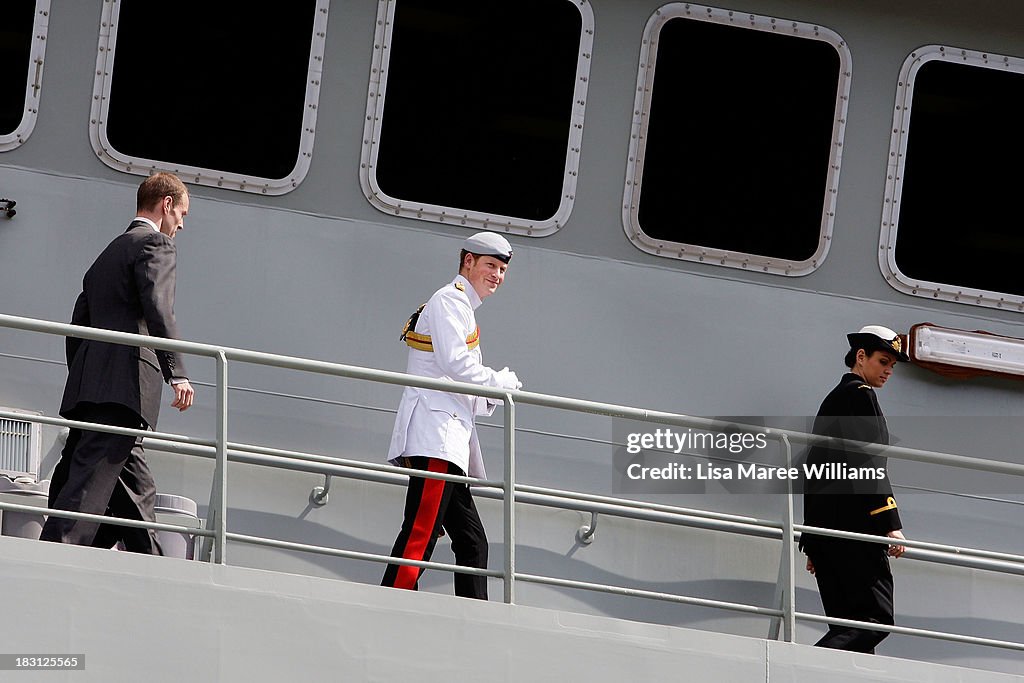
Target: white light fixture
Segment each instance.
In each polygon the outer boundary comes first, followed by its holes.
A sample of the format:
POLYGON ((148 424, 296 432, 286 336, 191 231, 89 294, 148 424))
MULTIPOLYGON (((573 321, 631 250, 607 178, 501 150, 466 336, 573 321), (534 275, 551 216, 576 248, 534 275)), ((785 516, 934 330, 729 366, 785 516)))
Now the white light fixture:
POLYGON ((968 331, 941 327, 925 322, 912 327, 910 331, 910 356, 915 363, 948 376, 965 377, 980 375, 1003 375, 1024 378, 1024 339, 1002 336, 982 331, 968 331))

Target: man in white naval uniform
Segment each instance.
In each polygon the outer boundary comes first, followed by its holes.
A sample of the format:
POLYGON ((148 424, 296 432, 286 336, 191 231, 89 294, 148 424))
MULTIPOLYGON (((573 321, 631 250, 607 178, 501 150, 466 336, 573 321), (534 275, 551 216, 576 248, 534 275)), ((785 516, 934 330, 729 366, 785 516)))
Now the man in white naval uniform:
MULTIPOLYGON (((436 291, 408 322, 401 338, 410 346, 407 373, 507 389, 522 388, 516 374, 506 367, 498 372, 482 364, 475 309, 502 284, 513 251, 507 240, 496 233, 480 232, 465 240, 460 256, 460 272, 453 281, 436 291)), ((476 415, 491 415, 497 401, 455 393, 407 387, 402 395, 387 460, 393 464, 433 472, 486 478, 474 421, 476 415)), ((403 524, 390 555, 413 560, 429 560, 438 537, 447 531, 458 566, 487 568, 488 541, 467 484, 410 476, 403 524)), ((413 566, 388 564, 381 585, 416 590, 422 569, 413 566)), ((486 576, 454 574, 455 595, 487 600, 486 576)))

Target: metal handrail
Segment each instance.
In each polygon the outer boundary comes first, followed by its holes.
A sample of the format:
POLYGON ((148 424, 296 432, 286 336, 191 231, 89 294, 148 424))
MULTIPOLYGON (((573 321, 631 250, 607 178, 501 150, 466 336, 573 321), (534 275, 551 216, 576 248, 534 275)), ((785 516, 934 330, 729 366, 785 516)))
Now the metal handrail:
POLYGON ((833 624, 886 632, 945 640, 949 641, 1015 650, 1024 652, 1024 643, 985 638, 910 627, 862 622, 853 620, 796 612, 795 616, 801 619, 818 623, 833 624))
MULTIPOLYGON (((298 394, 229 384, 229 391, 276 398, 281 398, 388 414, 394 416, 399 411, 394 407, 386 407, 327 398, 305 394, 298 394)), ((1024 500, 991 497, 950 490, 916 486, 905 483, 893 483, 893 489, 898 490, 938 494, 1024 507, 1024 500)), ((517 426, 516 433, 569 440, 579 443, 588 443, 613 447, 626 447, 626 443, 602 438, 517 426)), ((55 366, 66 369, 66 362, 45 358, 0 352, 0 358, 26 361, 55 366)), ((494 424, 484 420, 476 421, 477 428, 504 429, 503 424, 494 424)), ((198 380, 191 380, 192 385, 198 387, 217 388, 215 383, 198 380)), ((719 456, 708 456, 708 458, 734 462, 741 462, 719 456)))
MULTIPOLYGON (((791 443, 855 448, 868 454, 883 454, 887 457, 1024 477, 1024 465, 939 452, 850 441, 786 430, 523 391, 512 391, 355 366, 207 344, 154 337, 0 314, 0 327, 213 357, 217 361, 216 402, 216 438, 211 441, 170 434, 148 432, 18 413, 15 417, 47 424, 142 436, 167 442, 170 450, 195 455, 212 455, 216 458, 207 526, 204 530, 126 520, 126 525, 186 532, 214 538, 212 561, 226 563, 225 547, 228 540, 383 562, 392 562, 503 578, 505 602, 514 603, 515 579, 750 612, 784 619, 786 640, 792 640, 796 618, 1023 650, 1024 644, 904 627, 893 627, 795 612, 794 543, 783 544, 784 594, 782 610, 519 573, 515 569, 515 502, 603 509, 609 514, 677 523, 732 532, 794 540, 804 532, 884 543, 892 539, 793 524, 791 490, 787 496, 788 510, 783 523, 717 519, 703 511, 670 511, 630 501, 515 485, 515 402, 662 424, 711 430, 746 429, 779 441, 791 460, 791 443), (505 553, 503 571, 481 570, 308 545, 227 532, 227 461, 243 458, 287 461, 286 465, 302 470, 303 465, 352 477, 353 472, 375 471, 363 478, 389 479, 412 476, 458 480, 455 476, 415 471, 392 472, 389 467, 356 461, 315 461, 296 453, 255 447, 247 453, 228 441, 228 361, 234 361, 391 384, 467 394, 504 402, 505 464, 501 483, 462 478, 477 484, 499 485, 500 489, 479 489, 486 497, 503 498, 505 553)), ((906 540, 912 558, 935 561, 946 561, 929 555, 971 556, 972 566, 1024 574, 1020 556, 906 540)), ((33 511, 111 523, 110 518, 32 507, 33 511)), ((0 510, 27 507, 0 502, 0 510)))
MULTIPOLYGON (((4 502, 0 502, 0 510, 33 514, 45 513, 68 518, 103 523, 113 523, 112 518, 108 516, 85 513, 73 512, 65 510, 52 510, 48 508, 4 502)), ((213 532, 188 526, 155 522, 148 522, 123 518, 116 518, 116 525, 137 528, 142 528, 209 537, 214 536, 213 532)))

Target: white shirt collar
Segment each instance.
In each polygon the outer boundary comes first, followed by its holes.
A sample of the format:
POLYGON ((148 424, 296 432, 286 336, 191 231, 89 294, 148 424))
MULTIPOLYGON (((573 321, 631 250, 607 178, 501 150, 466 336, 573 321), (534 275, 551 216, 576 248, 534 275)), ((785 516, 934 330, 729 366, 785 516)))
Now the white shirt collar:
POLYGON ((147 218, 140 216, 136 216, 133 220, 133 222, 143 222, 150 226, 155 232, 160 232, 158 226, 151 220, 147 218))
POLYGON ((472 308, 475 310, 482 304, 482 300, 479 296, 470 282, 470 281, 460 274, 461 275, 457 275, 453 283, 462 283, 464 286, 464 291, 468 298, 472 308))

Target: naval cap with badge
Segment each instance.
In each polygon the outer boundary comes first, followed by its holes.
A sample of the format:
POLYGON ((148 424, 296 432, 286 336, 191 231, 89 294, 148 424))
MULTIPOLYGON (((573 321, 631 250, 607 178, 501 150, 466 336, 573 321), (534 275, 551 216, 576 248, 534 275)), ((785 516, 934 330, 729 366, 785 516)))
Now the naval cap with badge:
POLYGON ((861 328, 858 332, 847 334, 851 349, 863 349, 869 353, 876 350, 886 351, 896 356, 899 361, 904 362, 909 361, 909 357, 903 350, 903 343, 901 337, 894 331, 886 327, 878 325, 868 325, 861 328))
POLYGON ((497 233, 485 231, 476 233, 465 240, 462 247, 464 251, 481 256, 491 256, 500 260, 507 264, 512 257, 513 251, 509 242, 503 237, 497 233))

